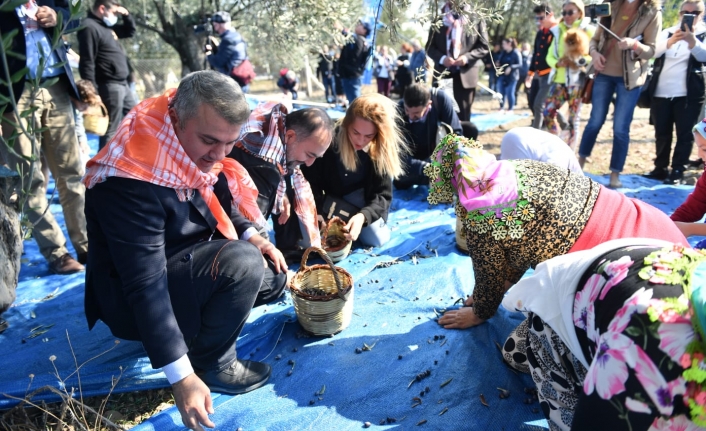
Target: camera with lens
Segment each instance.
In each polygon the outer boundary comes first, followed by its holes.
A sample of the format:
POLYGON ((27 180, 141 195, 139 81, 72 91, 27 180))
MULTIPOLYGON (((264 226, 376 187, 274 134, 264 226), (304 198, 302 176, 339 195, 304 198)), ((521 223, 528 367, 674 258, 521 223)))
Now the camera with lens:
POLYGON ((596 22, 598 18, 607 17, 611 16, 611 7, 610 3, 605 3, 598 1, 600 2, 595 2, 585 5, 585 15, 590 18, 592 22, 596 22))
POLYGON ((202 19, 201 23, 193 26, 194 34, 198 34, 205 33, 209 36, 213 34, 212 20, 211 16, 207 16, 202 19))

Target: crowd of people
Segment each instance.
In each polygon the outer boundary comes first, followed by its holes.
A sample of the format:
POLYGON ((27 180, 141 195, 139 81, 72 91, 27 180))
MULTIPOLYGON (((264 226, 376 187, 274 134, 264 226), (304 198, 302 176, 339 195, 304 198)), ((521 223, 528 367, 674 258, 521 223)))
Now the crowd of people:
MULTIPOLYGON (((213 427, 210 391, 237 395, 262 387, 272 374, 269 364, 237 358, 237 339, 252 308, 279 299, 292 277, 287 265, 308 247, 322 245, 321 230, 334 215, 344 220, 347 239, 361 246, 381 246, 391 239, 387 223, 394 191, 427 186, 429 204, 453 203, 475 273, 474 289, 461 308, 448 310, 437 322, 447 329, 464 329, 484 323, 502 305, 527 315, 502 346, 504 361, 517 370, 531 374, 551 430, 691 429, 706 425, 706 401, 704 384, 706 252, 691 248, 686 237, 706 234, 706 178, 701 176, 693 194, 671 215, 615 191, 625 160, 633 111, 647 74, 647 60, 657 57, 649 87, 657 153, 651 178, 680 181, 694 141, 706 161, 706 120, 698 122, 706 90, 701 72, 706 55, 703 0, 684 0, 679 15, 693 15, 695 26, 661 28, 661 13, 652 0, 614 0, 611 18, 594 27, 581 0, 565 1, 558 21, 546 3, 534 9, 538 27, 534 52, 506 37, 491 54, 484 22, 471 23, 447 2, 438 26, 433 26, 425 50, 418 41, 404 44, 397 58, 382 46, 372 61, 378 92, 361 94, 361 77, 370 53, 366 39, 373 28, 360 20, 340 51, 324 48, 318 72, 330 101, 343 93, 349 103, 342 119, 335 123, 321 107, 292 110, 281 103, 265 102, 250 110, 239 65, 247 60, 246 46, 225 12, 216 12, 211 23, 222 42, 208 54, 213 70, 190 73, 166 93, 137 103, 128 85, 129 64, 116 39, 134 34, 134 23, 128 11, 113 0, 96 0, 80 33, 80 76, 93 85, 110 112, 107 136, 96 156, 82 164, 74 116, 87 96, 78 90, 64 50, 43 51, 62 8, 39 1, 0 13, 0 25, 24 30, 12 45, 28 55, 10 58, 13 72, 28 67, 29 75, 1 93, 32 113, 50 131, 33 141, 15 130, 20 119, 10 109, 3 114, 2 131, 4 139, 16 138, 15 151, 2 153, 2 163, 21 172, 34 172, 19 189, 31 191, 24 208, 34 226, 32 233, 52 271, 62 275, 86 270, 85 312, 90 329, 101 319, 116 337, 141 341, 153 367, 164 370, 186 428, 213 427), (512 129, 503 137, 500 159, 484 150, 479 132, 469 120, 485 56, 491 55, 502 109, 513 110, 521 84, 525 84, 534 116, 532 127, 512 129), (615 104, 613 155, 609 188, 582 174, 611 102, 615 104), (45 173, 28 165, 41 148, 56 183, 69 235, 78 256, 70 256, 61 230, 46 206, 45 173), (591 118, 580 140, 578 126, 584 86, 594 71, 591 118), (57 77, 41 89, 41 100, 30 100, 27 82, 36 78, 57 77), (436 86, 442 71, 452 82, 452 95, 436 86), (677 130, 676 149, 668 172, 673 124, 677 130), (559 115, 560 106, 569 102, 568 122, 559 115), (35 60, 47 56, 44 72, 35 60), (401 98, 396 102, 390 98, 394 88, 401 98)), ((282 69, 278 86, 296 98, 298 83, 294 72, 282 69)))

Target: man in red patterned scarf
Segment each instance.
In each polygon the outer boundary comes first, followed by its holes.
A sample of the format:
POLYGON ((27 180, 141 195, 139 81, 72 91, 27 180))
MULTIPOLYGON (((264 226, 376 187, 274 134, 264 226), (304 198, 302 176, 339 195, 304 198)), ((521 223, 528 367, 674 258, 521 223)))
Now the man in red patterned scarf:
POLYGON ((257 227, 266 224, 257 205, 258 192, 244 168, 235 161, 225 157, 231 150, 249 113, 243 93, 233 79, 214 71, 200 71, 183 78, 178 88, 141 102, 124 119, 112 140, 88 163, 83 181, 87 188, 85 210, 90 244, 86 277, 85 308, 89 328, 101 319, 116 337, 141 341, 153 367, 162 369, 172 387, 176 404, 187 427, 196 430, 216 427, 207 416, 214 411, 209 389, 218 393, 239 394, 256 389, 267 382, 272 369, 266 363, 237 359, 236 341, 253 306, 269 302, 279 297, 286 283, 286 261, 275 247, 259 235, 257 227))
POLYGON ((266 219, 271 214, 280 214, 273 222, 277 247, 287 256, 295 258, 299 249, 296 243, 301 235, 306 245, 320 246, 321 242, 317 222, 316 207, 311 189, 298 166, 304 164, 309 166, 325 153, 331 142, 333 134, 333 124, 326 112, 318 108, 302 109, 288 113, 283 104, 265 103, 256 108, 241 129, 241 135, 229 156, 240 162, 248 171, 259 191, 258 206, 266 219), (288 223, 291 204, 297 216, 299 223, 288 223))

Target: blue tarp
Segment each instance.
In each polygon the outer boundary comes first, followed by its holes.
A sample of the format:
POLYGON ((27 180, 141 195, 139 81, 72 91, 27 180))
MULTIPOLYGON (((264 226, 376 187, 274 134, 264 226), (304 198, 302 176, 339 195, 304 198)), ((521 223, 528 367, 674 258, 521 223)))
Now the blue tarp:
MULTIPOLYGON (((473 272, 470 259, 455 249, 453 209, 449 206, 428 207, 425 187, 395 193, 389 223, 393 231, 392 240, 383 247, 370 250, 358 248, 339 265, 351 273, 355 282, 354 313, 350 327, 331 338, 308 338, 303 336, 288 295, 278 302, 254 309, 238 341, 238 354, 242 358, 265 361, 273 366, 272 378, 264 388, 237 397, 213 394, 216 412, 212 418, 220 430, 274 430, 358 430, 366 420, 376 425, 388 418, 397 420, 384 427, 408 429, 425 419, 427 429, 469 429, 510 430, 547 428, 537 404, 524 404, 524 388, 532 386, 531 378, 508 369, 502 362, 498 347, 523 316, 501 310, 489 322, 466 331, 444 330, 435 323, 436 311, 453 306, 455 301, 473 292, 473 272), (432 372, 428 378, 407 387, 416 375, 428 369, 432 372), (511 392, 509 399, 499 399, 498 386, 511 392), (412 408, 414 396, 421 397, 422 404, 412 408), (373 349, 357 354, 355 350, 366 345, 373 349)), ((101 322, 89 333, 83 311, 84 274, 65 276, 51 275, 33 240, 26 240, 16 303, 3 315, 11 326, 0 338, 0 408, 10 407, 26 394, 46 385, 87 396, 108 394, 116 380, 114 392, 135 391, 168 386, 163 374, 151 368, 140 343, 123 341, 118 344, 101 322)), ((636 176, 623 176, 624 192, 654 205, 668 213, 684 200, 693 187, 664 185, 636 176)), ((134 430, 183 430, 178 412, 173 407, 144 422, 134 430)), ((56 198, 50 209, 63 227, 63 218, 56 198)), ((32 400, 57 401, 57 397, 45 392, 32 400)), ((605 184, 608 176, 594 178, 605 184)))

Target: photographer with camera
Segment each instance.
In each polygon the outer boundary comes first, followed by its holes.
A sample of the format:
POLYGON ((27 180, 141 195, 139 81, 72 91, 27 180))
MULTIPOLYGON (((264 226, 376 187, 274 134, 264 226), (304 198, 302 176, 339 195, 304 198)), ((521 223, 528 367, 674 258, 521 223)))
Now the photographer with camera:
POLYGON ((686 0, 680 5, 680 23, 661 32, 657 40, 652 78, 647 89, 651 97, 650 114, 655 130, 656 156, 654 163, 656 168, 643 176, 653 179, 663 180, 665 184, 680 184, 694 144, 693 125, 698 123, 702 104, 706 98, 706 86, 704 80, 706 61, 706 45, 703 40, 706 35, 706 26, 703 21, 704 9, 704 0, 686 0), (672 142, 672 134, 675 127, 677 138, 671 163, 672 171, 668 171, 672 142))
POLYGON ((554 36, 545 61, 552 69, 549 78, 551 85, 545 102, 544 121, 549 132, 560 137, 572 148, 576 148, 578 141, 578 133, 580 121, 581 101, 581 87, 584 82, 586 67, 590 58, 588 54, 588 44, 595 31, 594 27, 590 25, 590 20, 584 16, 584 3, 580 0, 571 0, 564 3, 561 13, 562 17, 558 25, 550 30, 554 36), (568 119, 567 128, 561 131, 557 119, 557 111, 568 101, 568 119))
POLYGON ((626 160, 630 139, 630 126, 640 93, 640 88, 645 82, 649 67, 648 60, 654 55, 656 39, 661 30, 662 17, 659 0, 616 0, 609 4, 590 5, 587 14, 593 19, 602 16, 599 27, 591 40, 589 47, 592 62, 587 73, 595 72, 591 96, 593 107, 579 146, 579 162, 583 169, 586 159, 590 156, 598 135, 605 121, 614 93, 616 96, 613 123, 613 147, 610 165, 611 173, 609 187, 614 188, 622 187, 619 177, 626 160), (601 9, 608 5, 605 16, 601 9))
POLYGON ((247 93, 249 90, 249 82, 245 82, 233 75, 232 70, 247 60, 247 47, 245 42, 239 32, 232 28, 230 13, 223 11, 217 11, 211 18, 211 22, 214 33, 219 36, 220 41, 213 36, 208 35, 208 42, 204 47, 204 52, 206 53, 209 64, 214 70, 232 77, 240 86, 243 92, 247 93))

